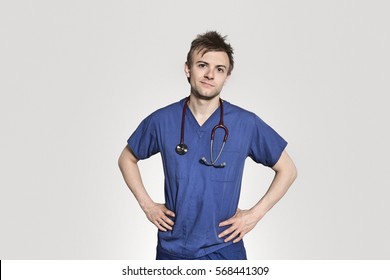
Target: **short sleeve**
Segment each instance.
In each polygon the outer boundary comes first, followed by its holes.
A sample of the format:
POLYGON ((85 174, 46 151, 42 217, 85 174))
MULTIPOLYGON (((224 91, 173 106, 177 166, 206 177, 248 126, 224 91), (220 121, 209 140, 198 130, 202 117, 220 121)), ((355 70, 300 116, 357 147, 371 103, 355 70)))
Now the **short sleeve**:
POLYGON ((287 145, 287 142, 272 128, 261 119, 255 115, 254 120, 254 126, 253 133, 251 139, 249 151, 249 155, 255 162, 260 163, 266 166, 271 167, 275 165, 279 159, 283 151, 287 145))
POLYGON ((157 135, 156 123, 154 122, 153 115, 150 115, 140 123, 140 124, 130 137, 127 142, 129 147, 137 158, 141 160, 142 159, 146 159, 159 152, 159 149, 157 135))

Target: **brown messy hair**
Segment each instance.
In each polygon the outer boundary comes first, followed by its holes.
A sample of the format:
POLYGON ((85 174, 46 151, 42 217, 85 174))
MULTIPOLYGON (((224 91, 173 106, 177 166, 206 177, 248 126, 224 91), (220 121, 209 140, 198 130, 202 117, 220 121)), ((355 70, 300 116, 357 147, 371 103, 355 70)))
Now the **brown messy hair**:
POLYGON ((230 75, 232 71, 234 66, 234 62, 233 55, 234 54, 233 49, 230 44, 226 42, 227 36, 221 36, 218 32, 214 31, 209 31, 203 34, 200 34, 192 41, 190 50, 187 55, 187 64, 189 68, 191 68, 193 61, 192 62, 193 55, 195 51, 203 55, 208 52, 213 51, 218 51, 225 52, 228 56, 229 60, 229 64, 228 75, 230 75))

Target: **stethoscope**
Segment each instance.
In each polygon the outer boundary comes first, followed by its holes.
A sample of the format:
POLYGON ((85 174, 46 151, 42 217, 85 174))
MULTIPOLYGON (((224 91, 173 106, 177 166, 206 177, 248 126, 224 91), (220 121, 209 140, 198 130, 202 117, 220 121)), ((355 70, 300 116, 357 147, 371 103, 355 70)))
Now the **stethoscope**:
MULTIPOLYGON (((210 161, 209 163, 205 157, 200 158, 200 162, 208 166, 212 166, 218 168, 222 168, 226 166, 226 162, 219 164, 216 163, 220 157, 224 148, 229 133, 227 128, 224 124, 223 116, 224 114, 224 109, 222 99, 219 99, 220 103, 220 119, 218 124, 213 128, 211 133, 210 150, 210 161), (216 130, 220 128, 224 130, 224 136, 221 148, 216 158, 214 160, 213 153, 213 144, 216 130)), ((184 142, 184 136, 185 120, 186 112, 188 105, 189 98, 188 96, 184 103, 182 115, 181 130, 181 136, 180 143, 176 147, 176 153, 180 155, 185 155, 188 151, 188 146, 184 142)))

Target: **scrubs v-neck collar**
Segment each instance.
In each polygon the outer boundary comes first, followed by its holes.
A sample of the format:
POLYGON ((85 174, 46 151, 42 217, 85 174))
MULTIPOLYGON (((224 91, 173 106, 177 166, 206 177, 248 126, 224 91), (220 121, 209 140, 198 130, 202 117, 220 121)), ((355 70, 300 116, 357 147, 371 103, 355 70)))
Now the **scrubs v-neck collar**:
MULTIPOLYGON (((217 108, 202 125, 199 124, 191 110, 188 106, 187 109, 185 119, 186 123, 193 129, 198 132, 200 138, 206 131, 213 129, 212 128, 219 123, 220 113, 220 106, 217 107, 217 108)), ((184 106, 184 104, 185 100, 182 101, 182 106, 184 106)))

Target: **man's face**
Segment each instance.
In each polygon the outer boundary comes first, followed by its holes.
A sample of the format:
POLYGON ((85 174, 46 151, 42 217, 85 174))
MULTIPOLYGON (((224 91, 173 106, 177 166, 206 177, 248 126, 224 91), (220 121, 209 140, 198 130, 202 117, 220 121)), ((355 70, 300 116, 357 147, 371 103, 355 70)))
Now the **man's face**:
POLYGON ((228 55, 224 52, 219 52, 211 51, 204 54, 197 52, 194 53, 192 59, 192 65, 190 69, 186 63, 185 68, 185 72, 190 81, 191 89, 191 94, 195 95, 197 98, 209 100, 219 96, 224 84, 229 77, 228 73, 229 67, 229 60, 228 55))

